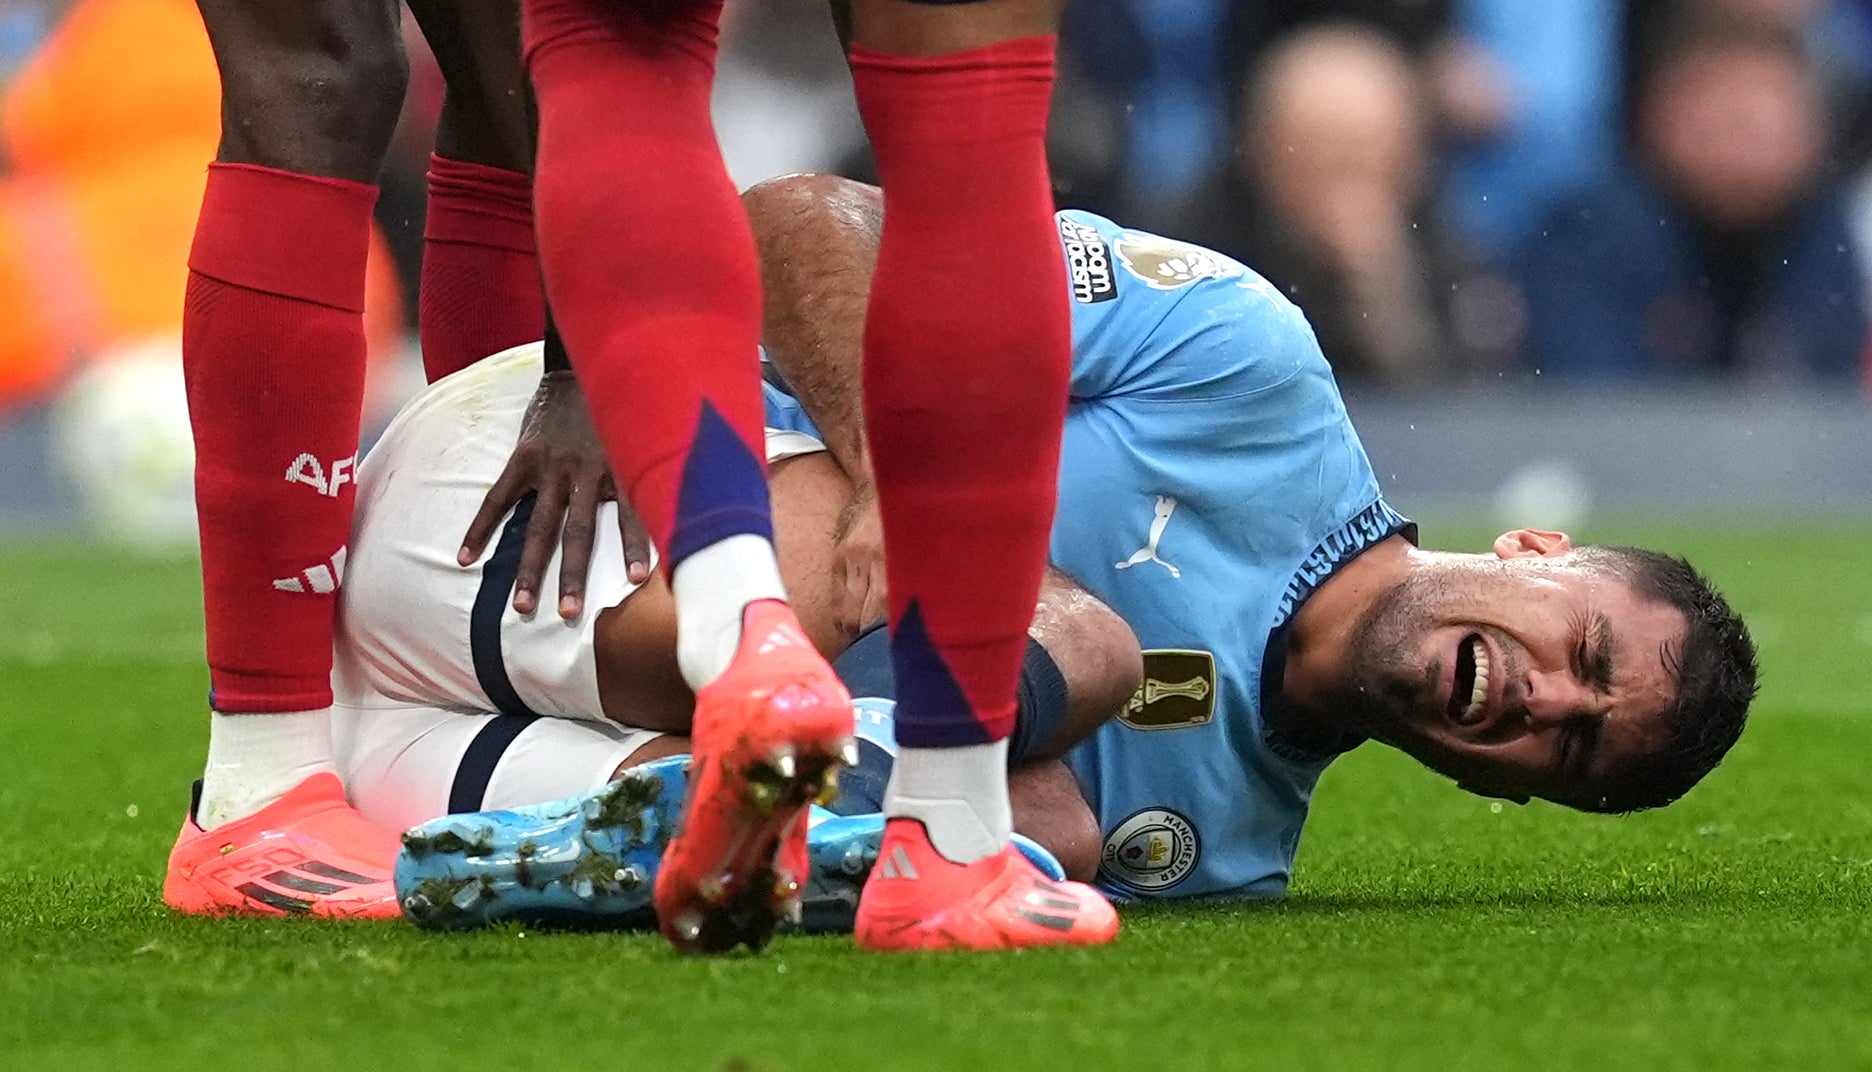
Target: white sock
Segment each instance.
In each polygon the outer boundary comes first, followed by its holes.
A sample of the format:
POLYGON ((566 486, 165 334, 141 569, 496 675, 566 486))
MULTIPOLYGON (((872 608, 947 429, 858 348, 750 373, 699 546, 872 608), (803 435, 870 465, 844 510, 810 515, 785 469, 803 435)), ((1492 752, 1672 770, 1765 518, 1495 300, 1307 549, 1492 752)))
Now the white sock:
POLYGON ((211 713, 210 740, 197 821, 206 830, 254 813, 271 804, 310 775, 334 771, 330 709, 305 712, 249 714, 211 713))
POLYGON ((678 616, 678 662, 688 686, 697 691, 721 676, 732 660, 741 639, 743 612, 749 603, 765 599, 786 600, 773 545, 766 539, 755 535, 737 535, 717 542, 686 557, 672 572, 672 588, 678 616))
POLYGON ((998 852, 1008 844, 1013 832, 1007 781, 1008 741, 949 748, 900 748, 884 797, 885 816, 916 818, 924 823, 934 848, 950 861, 967 864, 998 852))

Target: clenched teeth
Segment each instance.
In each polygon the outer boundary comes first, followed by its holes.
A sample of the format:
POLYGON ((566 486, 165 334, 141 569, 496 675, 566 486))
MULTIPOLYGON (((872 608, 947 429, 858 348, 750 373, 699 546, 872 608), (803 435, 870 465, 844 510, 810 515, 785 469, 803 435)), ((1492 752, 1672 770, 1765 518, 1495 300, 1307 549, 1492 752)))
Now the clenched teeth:
POLYGON ((1489 660, 1487 651, 1479 637, 1474 637, 1466 641, 1470 644, 1475 669, 1470 702, 1461 714, 1464 721, 1469 721, 1480 717, 1486 702, 1490 670, 1489 660))

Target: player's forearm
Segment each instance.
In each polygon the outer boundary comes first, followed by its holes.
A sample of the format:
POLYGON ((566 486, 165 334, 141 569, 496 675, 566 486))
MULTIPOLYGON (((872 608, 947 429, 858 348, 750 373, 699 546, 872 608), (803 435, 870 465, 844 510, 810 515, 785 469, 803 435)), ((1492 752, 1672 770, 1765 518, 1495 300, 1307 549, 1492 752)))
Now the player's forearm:
POLYGON ((765 299, 763 342, 770 357, 820 431, 832 456, 859 484, 869 483, 870 469, 865 450, 861 385, 864 323, 882 223, 882 195, 873 187, 830 176, 791 176, 756 185, 743 195, 759 250, 765 299))

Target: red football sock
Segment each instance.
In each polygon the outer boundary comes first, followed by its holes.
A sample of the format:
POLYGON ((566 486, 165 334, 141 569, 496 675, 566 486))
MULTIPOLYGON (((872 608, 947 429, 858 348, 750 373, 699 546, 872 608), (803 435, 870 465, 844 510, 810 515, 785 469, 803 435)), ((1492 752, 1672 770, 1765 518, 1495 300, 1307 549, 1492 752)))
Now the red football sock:
POLYGON ((239 164, 213 164, 190 257, 183 326, 184 366, 197 455, 196 481, 212 706, 225 713, 317 710, 329 705, 333 618, 351 518, 365 361, 362 309, 374 187, 239 164))
POLYGON ((535 185, 535 213, 548 296, 621 487, 639 511, 671 570, 689 554, 731 535, 756 534, 770 539, 757 348, 761 315, 759 273, 750 226, 717 147, 709 110, 720 2, 630 3, 613 0, 525 0, 523 28, 527 60, 539 103, 540 130, 535 185))
POLYGON ((934 58, 910 60, 855 46, 851 58, 859 106, 872 140, 887 205, 865 337, 864 401, 888 555, 893 660, 899 693, 897 736, 908 747, 939 747, 999 740, 1012 732, 1015 690, 1048 546, 1070 369, 1071 327, 1064 266, 1055 223, 1044 146, 1056 40, 1042 36, 934 58))
POLYGON ((425 374, 431 383, 494 353, 541 339, 544 329, 544 306, 533 230, 531 176, 498 168, 432 155, 428 179, 428 202, 419 302, 419 324, 425 374))

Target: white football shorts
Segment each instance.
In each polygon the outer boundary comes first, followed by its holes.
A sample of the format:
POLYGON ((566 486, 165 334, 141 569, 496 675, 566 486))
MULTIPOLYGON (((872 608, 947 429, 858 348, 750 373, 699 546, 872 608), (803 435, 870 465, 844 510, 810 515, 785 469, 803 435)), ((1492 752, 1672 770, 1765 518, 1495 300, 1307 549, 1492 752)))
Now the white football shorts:
MULTIPOLYGON (((334 662, 334 750, 353 805, 378 824, 398 830, 444 814, 548 801, 596 789, 656 733, 618 725, 602 715, 592 640, 599 612, 626 600, 635 588, 627 579, 614 502, 601 505, 583 613, 572 621, 561 620, 551 597, 531 616, 512 609, 512 588, 530 503, 515 511, 479 561, 465 568, 455 560, 463 532, 510 456, 542 370, 542 345, 534 343, 497 354, 428 387, 400 411, 359 467, 356 511, 342 583, 334 662)), ((817 440, 796 432, 768 429, 770 461, 824 449, 817 440)), ((558 575, 558 549, 544 572, 550 586, 558 575)))

